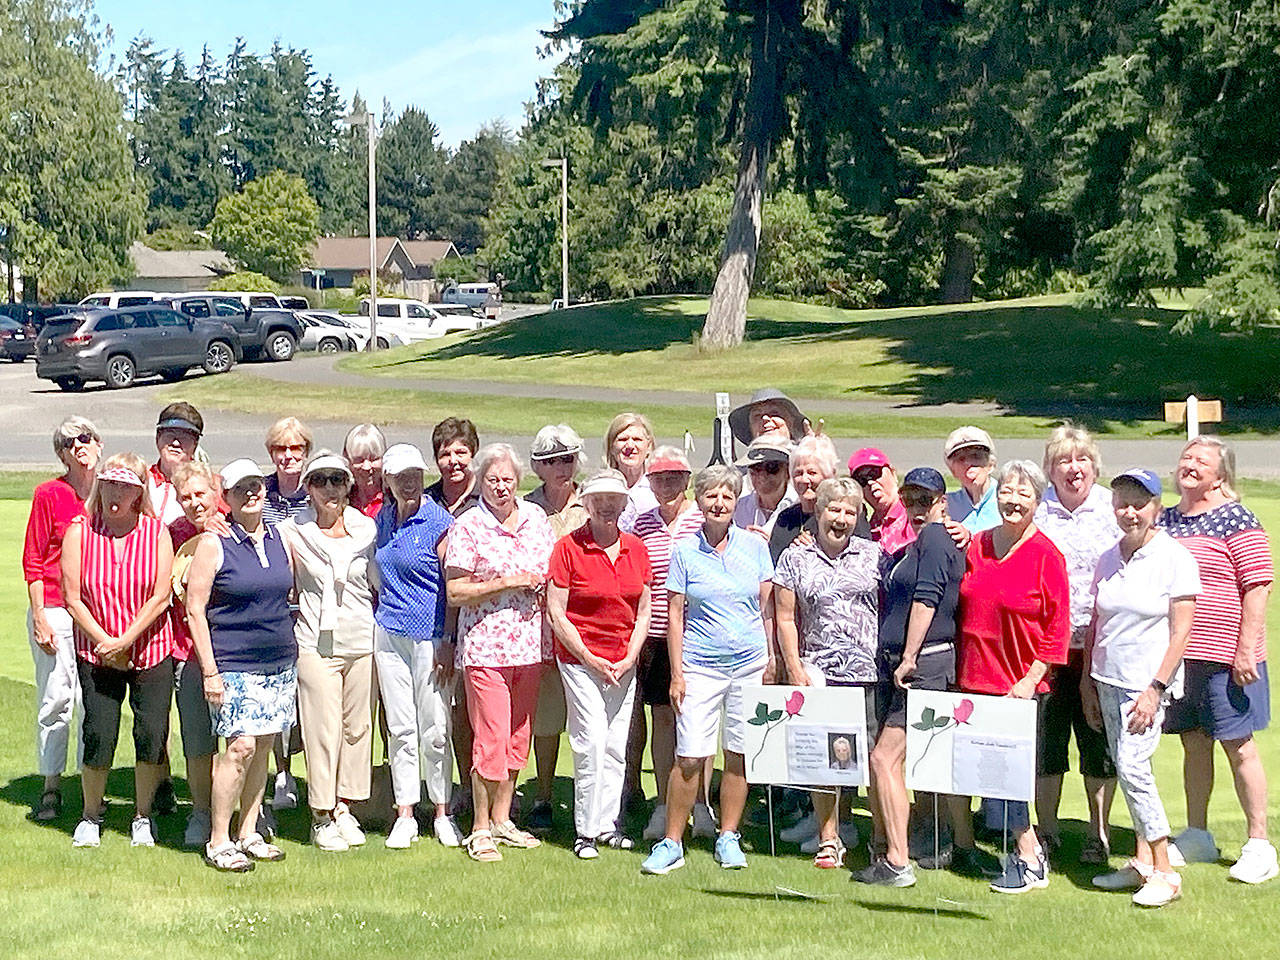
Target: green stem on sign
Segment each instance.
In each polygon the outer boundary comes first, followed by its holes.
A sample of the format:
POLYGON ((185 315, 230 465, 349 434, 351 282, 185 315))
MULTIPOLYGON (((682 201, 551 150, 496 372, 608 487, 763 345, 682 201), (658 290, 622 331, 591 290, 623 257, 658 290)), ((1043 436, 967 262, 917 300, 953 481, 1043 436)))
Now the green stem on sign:
POLYGON ((764 733, 762 737, 760 746, 756 753, 751 760, 751 765, 753 769, 755 762, 763 751, 769 732, 777 725, 783 722, 784 718, 766 725, 764 733))
POLYGON ((941 728, 937 728, 933 730, 925 748, 912 766, 912 776, 914 777, 919 765, 927 754, 935 738, 941 733, 950 729, 956 725, 953 719, 948 725, 941 728))

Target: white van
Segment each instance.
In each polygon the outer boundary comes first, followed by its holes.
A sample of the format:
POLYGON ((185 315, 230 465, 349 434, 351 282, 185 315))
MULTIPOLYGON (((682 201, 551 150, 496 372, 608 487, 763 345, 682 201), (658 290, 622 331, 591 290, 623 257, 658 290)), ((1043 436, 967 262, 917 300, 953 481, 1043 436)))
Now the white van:
POLYGON ((502 302, 501 290, 498 284, 491 282, 451 283, 443 292, 441 300, 445 303, 458 303, 477 308, 483 308, 500 307, 502 302))
POLYGON ((95 293, 84 298, 79 302, 79 306, 117 308, 139 306, 151 303, 157 298, 158 294, 148 291, 132 291, 123 291, 95 293))

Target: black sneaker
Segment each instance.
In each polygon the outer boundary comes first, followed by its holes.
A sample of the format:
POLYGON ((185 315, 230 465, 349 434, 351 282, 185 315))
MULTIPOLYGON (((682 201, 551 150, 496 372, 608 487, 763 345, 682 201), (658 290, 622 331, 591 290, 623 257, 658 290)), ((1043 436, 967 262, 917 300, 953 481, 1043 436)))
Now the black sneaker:
POLYGON ((159 783, 153 796, 152 807, 152 814, 160 816, 172 815, 177 809, 177 803, 172 780, 167 778, 159 783))
POLYGON ((916 882, 915 874, 910 864, 902 867, 895 866, 884 859, 877 859, 864 869, 853 874, 852 878, 858 882, 871 885, 902 888, 914 886, 916 882))
POLYGON ((599 845, 606 846, 613 849, 628 850, 634 849, 635 845, 634 841, 620 831, 615 831, 601 836, 595 841, 599 845))
POLYGON ((955 846, 952 852, 950 867, 956 873, 964 876, 982 879, 992 879, 1002 876, 1002 869, 998 858, 978 848, 955 846))
POLYGON ((526 819, 526 824, 529 831, 536 834, 544 834, 550 832, 553 827, 553 810, 550 801, 541 800, 535 802, 526 819))
POLYGON ((1042 859, 1034 866, 1026 863, 1018 854, 1011 854, 1008 858, 1001 876, 991 882, 990 887, 993 892, 1012 894, 1020 894, 1036 889, 1042 889, 1048 886, 1048 872, 1042 859))
POLYGON ((925 854, 914 858, 918 867, 924 870, 943 870, 951 867, 955 848, 950 843, 938 849, 936 854, 931 850, 925 854))

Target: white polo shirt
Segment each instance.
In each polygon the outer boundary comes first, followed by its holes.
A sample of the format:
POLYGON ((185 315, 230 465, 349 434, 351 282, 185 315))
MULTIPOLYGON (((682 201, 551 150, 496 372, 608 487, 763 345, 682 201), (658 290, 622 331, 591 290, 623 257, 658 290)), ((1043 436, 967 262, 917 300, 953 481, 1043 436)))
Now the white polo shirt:
MULTIPOLYGON (((1136 551, 1127 563, 1122 558, 1118 544, 1101 555, 1095 577, 1097 628, 1090 671, 1094 679, 1126 690, 1141 691, 1154 679, 1170 645, 1170 604, 1173 599, 1195 597, 1201 593, 1198 565, 1189 551, 1162 530, 1157 530, 1151 540, 1136 551)), ((1181 663, 1168 685, 1173 698, 1181 697, 1183 672, 1181 663)))

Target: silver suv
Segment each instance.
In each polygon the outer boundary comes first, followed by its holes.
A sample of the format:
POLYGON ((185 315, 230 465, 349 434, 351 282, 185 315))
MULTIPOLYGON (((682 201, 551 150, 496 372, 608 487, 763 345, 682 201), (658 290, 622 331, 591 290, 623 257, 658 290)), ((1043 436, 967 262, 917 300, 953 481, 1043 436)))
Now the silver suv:
POLYGON ((63 391, 80 390, 87 381, 103 381, 110 389, 129 387, 139 375, 158 374, 166 381, 180 381, 190 367, 199 366, 209 374, 226 373, 242 356, 236 331, 221 318, 192 318, 158 304, 118 309, 89 309, 79 314, 49 318, 40 332, 36 344, 37 377, 55 382, 63 391))

